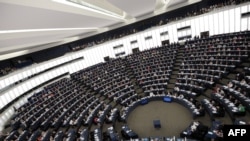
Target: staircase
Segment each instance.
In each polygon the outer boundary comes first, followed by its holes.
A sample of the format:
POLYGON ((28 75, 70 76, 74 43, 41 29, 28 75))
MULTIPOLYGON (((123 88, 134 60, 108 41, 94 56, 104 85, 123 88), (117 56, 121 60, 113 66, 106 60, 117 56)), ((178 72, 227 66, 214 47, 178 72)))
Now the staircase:
POLYGON ((173 70, 171 75, 170 76, 169 82, 168 84, 167 91, 168 91, 172 92, 175 86, 176 80, 177 79, 180 67, 181 64, 183 59, 184 48, 181 46, 177 51, 176 57, 175 61, 173 65, 173 70))
MULTIPOLYGON (((129 79, 130 79, 134 87, 135 91, 138 95, 139 96, 144 96, 143 90, 138 84, 137 79, 136 81, 136 77, 134 73, 134 72, 129 65, 129 63, 126 63, 126 68, 128 76, 129 74, 129 79)), ((127 60, 126 62, 128 62, 127 60)))

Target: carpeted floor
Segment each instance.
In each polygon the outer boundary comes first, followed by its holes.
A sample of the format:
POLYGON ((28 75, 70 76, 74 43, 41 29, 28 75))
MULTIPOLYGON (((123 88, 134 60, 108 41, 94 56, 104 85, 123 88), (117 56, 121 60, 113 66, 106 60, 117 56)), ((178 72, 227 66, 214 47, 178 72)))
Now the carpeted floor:
POLYGON ((147 104, 148 105, 139 106, 133 111, 131 112, 127 121, 128 124, 130 128, 136 132, 140 137, 145 137, 154 136, 152 137, 161 136, 174 136, 179 137, 180 132, 186 128, 187 128, 189 124, 193 121, 190 111, 181 105, 177 103, 167 103, 160 101, 154 101, 147 104), (155 129, 153 124, 153 120, 158 120, 156 119, 160 120, 161 124, 161 128, 159 129, 155 129))

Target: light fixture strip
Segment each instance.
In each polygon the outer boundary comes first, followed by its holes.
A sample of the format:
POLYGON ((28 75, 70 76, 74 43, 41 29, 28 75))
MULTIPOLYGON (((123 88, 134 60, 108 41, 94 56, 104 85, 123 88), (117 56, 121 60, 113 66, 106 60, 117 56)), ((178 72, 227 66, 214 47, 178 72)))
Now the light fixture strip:
POLYGON ((112 17, 118 19, 125 20, 124 17, 124 12, 122 16, 107 10, 96 6, 83 1, 84 0, 52 0, 52 1, 67 5, 76 7, 86 10, 90 11, 104 15, 112 17))
POLYGON ((85 6, 92 9, 106 13, 112 15, 119 17, 120 17, 122 16, 115 13, 111 12, 107 10, 97 6, 86 2, 83 0, 68 0, 66 1, 72 2, 76 4, 78 4, 82 6, 85 6))

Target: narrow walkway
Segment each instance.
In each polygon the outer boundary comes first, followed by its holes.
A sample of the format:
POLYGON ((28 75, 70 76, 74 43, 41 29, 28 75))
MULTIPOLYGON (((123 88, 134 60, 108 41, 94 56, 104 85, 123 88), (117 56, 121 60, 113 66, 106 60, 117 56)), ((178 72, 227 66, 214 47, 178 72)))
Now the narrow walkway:
POLYGON ((137 81, 136 78, 136 77, 133 70, 130 68, 129 63, 127 63, 129 61, 126 61, 126 68, 127 72, 129 76, 130 81, 131 80, 134 87, 135 91, 138 95, 139 96, 144 96, 144 94, 143 89, 139 86, 137 81))
POLYGON ((173 70, 171 75, 170 76, 169 82, 167 87, 167 91, 168 91, 172 92, 175 86, 175 85, 178 75, 181 63, 182 63, 183 57, 184 49, 181 45, 181 47, 179 47, 178 51, 177 49, 176 59, 173 65, 173 70))

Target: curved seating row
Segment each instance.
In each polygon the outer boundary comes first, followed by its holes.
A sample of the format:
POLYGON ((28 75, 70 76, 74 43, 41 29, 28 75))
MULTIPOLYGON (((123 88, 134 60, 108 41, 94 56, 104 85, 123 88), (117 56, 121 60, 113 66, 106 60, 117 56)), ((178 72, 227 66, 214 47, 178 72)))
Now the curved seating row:
POLYGON ((215 86, 215 85, 221 78, 225 76, 230 72, 240 63, 248 57, 249 53, 249 32, 242 32, 235 34, 224 34, 220 35, 212 36, 208 38, 203 38, 199 39, 189 40, 185 42, 185 49, 183 55, 183 60, 181 64, 176 83, 177 87, 182 90, 190 91, 189 94, 195 93, 199 95, 204 92, 207 88, 211 88, 215 86))
POLYGON ((103 63, 87 69, 78 72, 71 75, 73 78, 82 83, 86 85, 92 89, 96 92, 99 93, 107 98, 111 100, 115 100, 119 102, 121 98, 126 98, 130 95, 134 93, 134 87, 127 72, 126 65, 126 60, 119 58, 120 59, 112 60, 109 62, 103 63))
POLYGON ((164 95, 157 95, 144 97, 135 101, 132 102, 134 103, 130 103, 130 105, 126 107, 123 107, 121 115, 121 120, 125 122, 126 122, 128 116, 137 106, 146 104, 151 101, 164 101, 164 97, 165 99, 166 97, 170 99, 170 101, 176 102, 180 104, 189 109, 192 114, 194 119, 199 116, 204 116, 204 112, 202 112, 197 108, 195 104, 194 104, 190 101, 187 99, 183 97, 184 98, 176 97, 171 95, 167 95, 163 94, 164 95))
POLYGON ((202 98, 201 103, 207 112, 211 119, 212 120, 213 120, 217 117, 224 117, 225 113, 224 109, 221 105, 215 104, 215 101, 212 101, 208 99, 203 99, 202 98))
POLYGON ((217 93, 213 93, 211 96, 211 98, 215 100, 216 101, 217 101, 222 105, 223 105, 224 108, 225 106, 225 110, 226 110, 233 121, 235 120, 235 117, 242 116, 244 116, 246 113, 246 111, 240 111, 238 107, 232 102, 227 98, 223 97, 223 96, 217 93))
POLYGON ((242 103, 242 105, 246 107, 246 109, 250 111, 250 98, 244 95, 240 92, 232 88, 230 88, 226 86, 222 86, 222 89, 227 92, 227 94, 231 95, 235 98, 241 103, 242 103))
POLYGON ((200 140, 203 140, 208 130, 208 127, 200 122, 201 121, 193 121, 185 130, 180 133, 180 137, 185 138, 200 140))
POLYGON ((178 47, 180 45, 171 45, 167 46, 164 46, 145 51, 141 52, 137 54, 130 55, 125 58, 129 61, 129 66, 132 70, 140 87, 142 88, 146 96, 156 94, 163 94, 166 90, 169 79, 170 73, 171 75, 173 65, 178 47))

